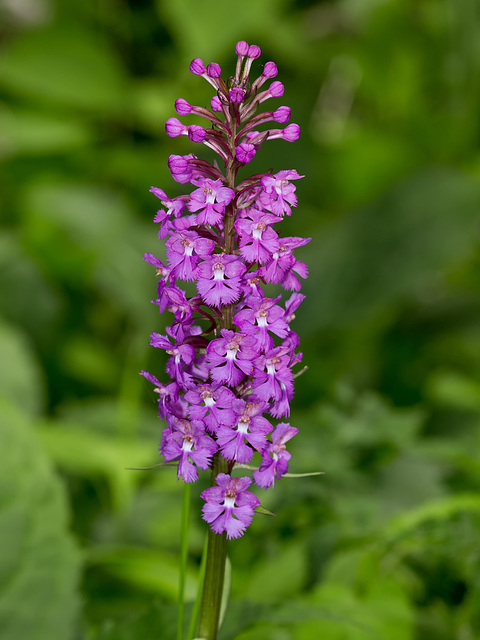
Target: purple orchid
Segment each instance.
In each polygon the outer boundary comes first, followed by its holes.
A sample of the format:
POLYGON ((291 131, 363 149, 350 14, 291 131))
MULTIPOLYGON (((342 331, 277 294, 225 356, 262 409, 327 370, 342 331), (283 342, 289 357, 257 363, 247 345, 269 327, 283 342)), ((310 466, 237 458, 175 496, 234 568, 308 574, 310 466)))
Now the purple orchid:
POLYGON ((219 534, 225 532, 228 539, 236 538, 242 535, 251 522, 254 514, 254 509, 261 504, 259 500, 253 493, 246 491, 252 481, 249 477, 231 478, 228 474, 220 473, 216 476, 217 486, 211 487, 202 492, 201 496, 206 502, 203 508, 203 519, 211 525, 212 530, 219 534))
POLYGON ((187 482, 195 482, 199 476, 196 467, 204 470, 210 466, 212 456, 218 449, 216 442, 206 433, 202 422, 197 420, 190 421, 183 419, 174 418, 172 426, 164 432, 164 440, 162 446, 162 452, 166 461, 179 460, 177 472, 177 478, 181 477, 187 482))
POLYGON ((253 403, 238 399, 232 404, 235 412, 235 420, 230 425, 220 425, 217 431, 217 442, 223 456, 229 460, 233 460, 239 463, 248 463, 254 455, 254 450, 261 452, 267 444, 266 435, 272 431, 272 425, 262 414, 269 406, 265 403, 253 403))
POLYGON ((274 79, 279 73, 275 62, 267 61, 258 77, 249 79, 253 65, 261 55, 260 47, 241 41, 236 44, 237 63, 234 76, 224 80, 219 65, 195 58, 190 65, 191 73, 205 79, 215 91, 208 110, 179 97, 174 104, 178 116, 167 119, 166 132, 170 137, 185 136, 193 143, 205 145, 216 153, 218 160, 211 163, 193 154, 169 156, 168 164, 173 180, 189 189, 182 195, 170 199, 163 190, 152 186, 150 190, 163 204, 153 220, 161 225, 157 236, 165 241, 166 264, 149 252, 143 258, 156 269, 158 279, 156 304, 162 313, 168 311, 174 317, 163 333, 151 332, 150 344, 167 353, 166 372, 169 379, 165 384, 147 371, 140 372, 153 386, 158 398, 159 417, 166 421, 159 449, 167 462, 177 462, 177 477, 189 483, 198 479, 198 470, 215 469, 213 486, 201 493, 204 500, 203 516, 216 534, 226 533, 227 538, 239 538, 250 524, 259 501, 249 490, 250 477, 231 477, 233 468, 261 457, 261 466, 252 473, 258 486, 269 487, 286 472, 290 456, 284 444, 299 431, 285 422, 275 426, 269 420, 289 416, 293 392, 294 367, 302 360, 297 334, 290 328, 302 299, 300 278, 308 277, 307 266, 293 254, 311 240, 298 237, 280 237, 275 227, 297 206, 296 181, 303 177, 294 169, 254 174, 237 182, 238 171, 245 168, 269 140, 295 141, 301 132, 298 124, 290 123, 291 109, 284 105, 261 112, 264 101, 284 95, 284 84, 274 79), (265 284, 293 292, 285 302, 281 293, 264 293, 265 284), (192 115, 205 119, 205 127, 179 120, 192 115), (188 294, 178 283, 189 282, 188 294))
POLYGON ((213 240, 199 236, 195 231, 189 230, 185 230, 172 234, 166 243, 168 261, 172 273, 175 277, 185 281, 190 281, 194 279, 194 272, 200 257, 205 258, 213 252, 215 245, 213 240))
POLYGON ((239 297, 241 289, 241 276, 246 272, 246 266, 237 256, 228 254, 214 254, 199 264, 195 274, 197 281, 197 290, 207 305, 217 307, 230 304, 236 301, 239 297))
POLYGON ((235 315, 233 320, 236 326, 244 333, 248 335, 255 335, 257 342, 257 346, 261 352, 266 352, 274 348, 274 338, 268 333, 271 332, 281 338, 285 338, 289 328, 284 318, 285 314, 284 310, 279 306, 275 304, 281 296, 275 299, 263 298, 265 299, 253 298, 247 301, 247 306, 235 315))
POLYGON ((213 181, 209 179, 201 178, 191 182, 200 187, 191 193, 188 208, 191 212, 201 211, 196 215, 196 225, 217 225, 223 223, 223 219, 225 208, 231 201, 234 196, 234 191, 224 186, 221 180, 213 181))
POLYGON ((207 348, 207 358, 211 368, 211 375, 213 380, 218 384, 226 383, 230 386, 235 387, 244 378, 252 373, 253 369, 253 360, 258 356, 258 352, 255 346, 255 340, 239 332, 236 332, 222 328, 221 333, 222 337, 214 340, 210 342, 207 348))
POLYGON ((288 462, 292 455, 286 451, 285 443, 298 433, 298 429, 289 425, 288 423, 279 423, 272 435, 272 441, 265 449, 262 456, 262 463, 259 469, 253 473, 256 483, 261 487, 266 488, 270 486, 274 487, 275 478, 279 478, 288 471, 288 462))

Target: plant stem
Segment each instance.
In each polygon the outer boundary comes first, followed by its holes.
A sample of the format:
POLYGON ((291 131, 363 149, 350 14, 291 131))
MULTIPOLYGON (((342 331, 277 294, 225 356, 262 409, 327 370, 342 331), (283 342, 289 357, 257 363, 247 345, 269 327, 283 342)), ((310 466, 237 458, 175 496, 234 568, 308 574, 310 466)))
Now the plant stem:
MULTIPOLYGON (((227 542, 226 533, 216 535, 212 530, 208 530, 206 566, 198 628, 198 637, 204 640, 217 640, 222 600, 227 552, 227 542)), ((235 179, 238 168, 234 163, 235 153, 236 119, 233 112, 229 124, 230 132, 228 138, 228 145, 232 154, 226 166, 226 185, 235 191, 235 179)), ((234 226, 236 210, 232 201, 226 208, 224 216, 224 226, 225 252, 232 255, 235 250, 235 241, 236 235, 234 226)), ((220 473, 230 473, 232 465, 218 453, 214 455, 213 460, 210 486, 216 486, 215 478, 220 473)), ((233 330, 233 305, 222 305, 222 316, 220 320, 220 327, 229 330, 233 330)))
POLYGON ((180 570, 178 606, 177 631, 177 640, 183 640, 184 607, 184 596, 188 554, 188 537, 190 506, 190 500, 191 488, 190 484, 183 482, 183 489, 182 511, 181 526, 181 547, 180 570))
MULTIPOLYGON (((227 553, 227 543, 226 534, 216 534, 209 529, 208 534, 206 567, 198 629, 198 637, 204 640, 216 640, 218 631, 227 553)), ((227 473, 229 469, 228 461, 223 458, 218 454, 214 454, 211 484, 215 485, 215 479, 218 473, 227 473)))

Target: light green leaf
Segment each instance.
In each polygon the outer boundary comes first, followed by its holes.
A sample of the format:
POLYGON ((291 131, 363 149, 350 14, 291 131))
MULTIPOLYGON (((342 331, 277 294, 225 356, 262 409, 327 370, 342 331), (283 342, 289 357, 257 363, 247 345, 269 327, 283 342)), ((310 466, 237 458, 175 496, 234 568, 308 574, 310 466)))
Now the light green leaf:
POLYGON ((427 393, 432 399, 442 405, 479 412, 480 408, 480 384, 473 378, 465 375, 457 371, 444 371, 433 372, 427 383, 427 393))
POLYGON ((0 148, 5 155, 34 154, 42 154, 62 151, 88 144, 92 139, 92 134, 84 122, 71 117, 56 115, 55 116, 17 109, 8 111, 6 109, 0 111, 0 148))
POLYGON ((40 368, 34 356, 33 347, 27 337, 22 332, 12 325, 3 322, 0 318, 0 369, 0 395, 31 414, 39 414, 43 404, 44 382, 40 368))
POLYGON ((212 61, 218 61, 218 56, 226 51, 233 56, 235 43, 242 38, 263 46, 267 45, 276 50, 278 55, 296 59, 307 54, 307 43, 302 40, 297 21, 282 19, 284 0, 266 0, 260 3, 255 0, 244 0, 240 9, 235 11, 235 19, 232 19, 232 7, 229 3, 216 0, 204 0, 199 3, 192 3, 187 0, 180 0, 168 3, 157 0, 158 9, 174 34, 181 49, 188 61, 195 57, 204 58, 206 64, 212 61))
POLYGON ((62 26, 25 33, 13 40, 4 48, 0 65, 0 84, 22 95, 93 111, 121 113, 125 106, 126 86, 121 67, 113 52, 99 34, 94 38, 89 32, 62 26))
POLYGON ((225 566, 224 578, 220 611, 218 627, 220 629, 227 613, 229 603, 230 599, 231 583, 232 579, 232 568, 231 561, 227 555, 225 566))
POLYGON ((20 412, 3 400, 0 400, 0 412, 3 421, 0 430, 0 450, 9 455, 4 455, 0 467, 0 593, 0 636, 6 640, 68 640, 72 637, 73 627, 79 604, 77 589, 80 561, 78 552, 68 531, 66 502, 61 483, 54 473, 47 457, 35 437, 32 427, 20 412))
MULTIPOLYGON (((145 548, 129 546, 96 546, 90 548, 87 560, 90 566, 100 567, 112 575, 146 592, 161 595, 172 603, 178 600, 179 576, 178 556, 174 554, 169 554, 158 549, 145 548)), ((191 601, 195 598, 197 583, 197 573, 188 567, 185 574, 185 600, 191 601)))
POLYGON ((139 475, 127 468, 134 466, 142 466, 152 459, 156 451, 156 444, 137 438, 122 438, 99 432, 96 432, 84 425, 75 425, 57 422, 50 424, 46 422, 38 428, 38 435, 43 445, 53 459, 60 467, 69 471, 86 477, 98 475, 106 477, 110 485, 114 502, 117 508, 123 507, 130 502, 139 475))
POLYGON ((304 581, 307 569, 304 546, 297 540, 294 544, 286 545, 267 556, 262 557, 250 573, 248 577, 245 575, 242 580, 243 584, 242 593, 247 593, 250 599, 260 602, 270 602, 292 596, 297 593, 304 581), (270 579, 275 575, 275 580, 270 579))
POLYGON ((383 537, 387 543, 393 543, 410 534, 423 525, 429 522, 438 523, 446 522, 459 514, 464 513, 480 516, 480 497, 476 494, 462 494, 460 495, 454 495, 441 499, 429 501, 427 504, 421 506, 393 519, 384 532, 383 537))
POLYGON ((260 505, 254 509, 256 513, 264 515, 275 516, 275 514, 260 505))

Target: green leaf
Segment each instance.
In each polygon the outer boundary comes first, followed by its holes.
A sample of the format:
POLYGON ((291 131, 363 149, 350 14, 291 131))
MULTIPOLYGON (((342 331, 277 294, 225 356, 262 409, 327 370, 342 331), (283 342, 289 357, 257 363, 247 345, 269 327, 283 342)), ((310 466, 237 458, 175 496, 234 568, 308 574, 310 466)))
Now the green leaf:
MULTIPOLYGON (((87 562, 92 567, 100 567, 117 578, 147 593, 159 595, 173 603, 177 601, 179 589, 179 563, 177 554, 169 554, 158 549, 128 546, 112 546, 107 545, 90 547, 87 562)), ((196 594, 197 578, 197 573, 187 566, 185 574, 185 600, 193 600, 196 594)))
POLYGON ((219 620, 219 624, 218 628, 220 629, 224 621, 227 612, 230 599, 230 595, 232 578, 232 565, 230 560, 227 555, 225 565, 224 580, 223 584, 221 605, 220 610, 219 620))
POLYGON ((333 619, 344 624, 352 621, 344 616, 331 613, 328 609, 314 605, 289 599, 270 604, 244 600, 231 602, 224 624, 219 634, 220 640, 232 640, 237 637, 239 632, 252 628, 256 623, 267 621, 274 624, 285 625, 313 619, 333 619))
POLYGON ((275 516, 275 514, 260 505, 254 509, 256 513, 264 515, 275 516))
POLYGON ((386 637, 390 640, 414 640, 414 628, 412 610, 407 598, 401 587, 391 579, 385 579, 375 584, 364 594, 358 594, 345 585, 328 582, 322 585, 315 595, 315 602, 332 613, 332 619, 304 622, 295 626, 295 640, 309 640, 316 637, 332 640, 382 640, 386 637))
POLYGON ((125 104, 126 87, 120 63, 99 33, 94 36, 87 31, 60 25, 51 28, 24 33, 20 36, 10 41, 3 51, 0 66, 0 85, 21 94, 36 99, 63 104, 95 112, 120 112, 125 104))
POLYGON ((98 630, 93 631, 89 637, 89 640, 130 640, 134 639, 143 640, 165 639, 175 638, 176 628, 176 605, 166 605, 160 604, 157 599, 152 605, 146 606, 144 611, 135 616, 125 616, 121 619, 109 619, 103 620, 98 630))
POLYGON ((304 582, 307 570, 306 553, 303 545, 297 540, 293 543, 282 547, 267 555, 263 555, 247 575, 243 574, 242 585, 242 595, 248 593, 250 599, 260 602, 272 602, 294 596, 301 588, 304 582), (272 576, 276 577, 272 581, 272 576))
POLYGON ((54 287, 44 276, 42 271, 32 258, 30 252, 21 246, 20 238, 15 234, 2 231, 0 238, 0 310, 3 316, 13 323, 25 328, 27 334, 37 341, 48 344, 54 337, 54 328, 57 324, 60 314, 62 304, 61 297, 54 287), (34 308, 36 313, 31 313, 34 308))
POLYGON ((0 111, 0 148, 4 149, 7 155, 31 155, 60 152, 87 145, 92 139, 92 133, 88 128, 85 123, 72 117, 68 117, 57 115, 43 114, 32 111, 14 109, 0 111))
POLYGON ((478 412, 480 409, 480 384, 473 378, 456 371, 437 371, 432 374, 428 381, 427 392, 432 399, 441 405, 478 412))
POLYGON ((476 494, 464 494, 462 495, 454 495, 441 499, 431 501, 426 504, 393 519, 386 529, 382 537, 389 544, 395 544, 402 538, 407 536, 425 524, 431 522, 444 523, 461 513, 468 513, 476 516, 480 516, 480 497, 476 494))
POLYGON ((476 179, 456 171, 430 168, 399 184, 376 202, 363 210, 353 212, 328 228, 322 229, 322 251, 313 245, 305 247, 301 258, 312 267, 309 278, 305 283, 304 292, 310 299, 310 313, 317 321, 313 324, 299 313, 297 331, 303 333, 314 328, 350 325, 373 315, 408 296, 414 300, 428 301, 439 289, 443 294, 442 279, 446 271, 464 262, 466 256, 472 255, 476 245, 478 214, 480 203, 480 186, 476 179), (318 282, 322 282, 322 296, 318 295, 318 282))
POLYGON ((215 0, 204 0, 200 3, 192 3, 187 0, 179 0, 167 3, 156 0, 159 10, 175 36, 184 56, 188 59, 195 57, 201 57, 207 61, 217 60, 220 53, 226 51, 231 52, 235 42, 240 39, 239 34, 248 39, 250 33, 253 41, 264 46, 268 43, 270 47, 277 50, 277 55, 291 60, 301 58, 302 54, 309 55, 306 43, 299 34, 296 20, 285 20, 281 17, 284 0, 266 0, 260 3, 255 0, 243 0, 241 10, 235 11, 235 19, 232 21, 232 7, 228 3, 215 0), (261 31, 261 43, 259 39, 258 25, 268 24, 269 28, 261 31))
POLYGON ((31 414, 36 414, 40 413, 44 400, 44 380, 39 366, 34 355, 33 348, 28 338, 18 329, 3 322, 0 317, 0 362, 9 364, 0 368, 0 396, 7 398, 19 407, 31 414))
POLYGON ((84 425, 75 425, 67 423, 52 423, 44 422, 38 429, 38 435, 43 445, 55 462, 62 468, 76 474, 86 477, 98 475, 102 475, 106 477, 110 485, 115 506, 119 508, 124 507, 131 499, 139 475, 127 469, 133 465, 143 465, 152 458, 156 448, 154 443, 136 438, 115 438, 108 434, 96 432, 84 425))
POLYGON ((74 620, 77 614, 79 602, 77 591, 80 562, 79 554, 68 531, 66 501, 62 486, 52 469, 49 461, 35 437, 32 429, 26 418, 5 401, 0 399, 0 412, 3 421, 0 430, 0 450, 9 454, 4 455, 0 467, 0 593, 0 624, 1 636, 7 640, 67 640, 72 637, 74 620))

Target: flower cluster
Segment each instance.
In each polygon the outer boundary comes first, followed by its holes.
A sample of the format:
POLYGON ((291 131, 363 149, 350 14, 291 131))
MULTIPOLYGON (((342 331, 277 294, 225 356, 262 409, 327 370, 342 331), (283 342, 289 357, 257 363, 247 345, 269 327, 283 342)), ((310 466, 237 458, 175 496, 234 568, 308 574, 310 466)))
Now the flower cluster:
POLYGON ((215 90, 210 109, 191 105, 180 97, 175 104, 178 116, 196 115, 206 119, 206 126, 185 125, 176 118, 169 118, 165 128, 170 137, 185 135, 193 142, 205 144, 221 158, 212 164, 191 154, 185 156, 171 155, 167 164, 176 183, 194 185, 190 193, 170 198, 162 189, 152 187, 151 191, 162 203, 154 219, 159 225, 158 237, 165 240, 166 264, 148 252, 143 258, 154 267, 159 278, 157 300, 151 301, 174 315, 165 335, 152 332, 150 344, 168 354, 166 369, 170 381, 164 384, 146 370, 140 373, 152 383, 158 396, 159 416, 167 421, 159 450, 166 461, 178 461, 178 475, 186 482, 196 482, 199 470, 210 468, 215 455, 225 461, 227 473, 217 473, 214 485, 202 493, 204 518, 216 533, 226 532, 229 539, 243 535, 260 501, 247 489, 251 482, 249 477, 235 478, 229 475, 235 464, 249 464, 257 451, 261 458, 260 467, 252 472, 258 486, 268 488, 287 471, 290 456, 285 445, 299 430, 286 422, 273 425, 271 420, 288 417, 294 390, 292 369, 303 357, 298 351, 299 340, 290 325, 304 296, 299 293, 302 278, 307 278, 307 267, 294 256, 294 250, 310 240, 298 237, 280 237, 274 226, 291 213, 297 202, 294 181, 302 177, 294 170, 255 174, 237 183, 237 172, 250 162, 265 142, 276 138, 294 142, 301 133, 297 124, 263 130, 257 128, 270 121, 284 126, 290 119, 290 107, 257 113, 261 104, 270 98, 283 96, 284 86, 276 80, 265 90, 262 86, 277 75, 277 66, 267 61, 260 76, 250 83, 249 76, 253 61, 261 55, 260 48, 242 41, 236 44, 237 63, 235 75, 224 82, 219 65, 194 59, 189 67, 192 73, 203 77, 215 90), (274 284, 291 293, 283 304, 281 295, 267 298, 263 285, 274 284), (188 296, 178 283, 193 282, 199 295, 188 296))

